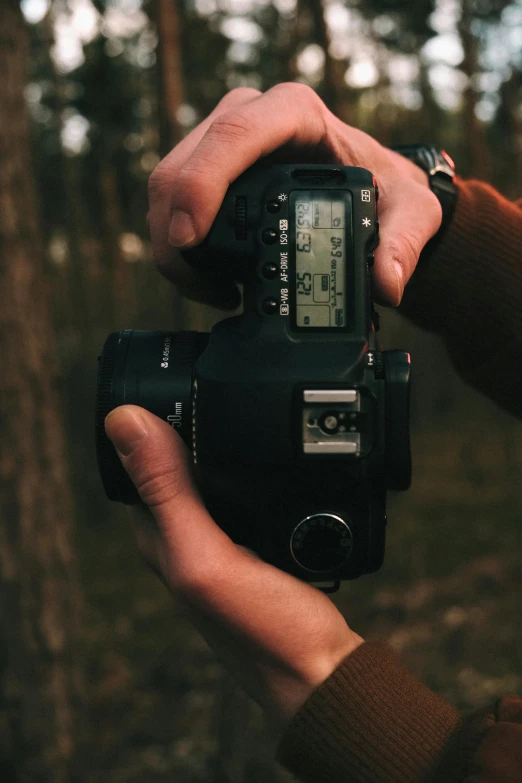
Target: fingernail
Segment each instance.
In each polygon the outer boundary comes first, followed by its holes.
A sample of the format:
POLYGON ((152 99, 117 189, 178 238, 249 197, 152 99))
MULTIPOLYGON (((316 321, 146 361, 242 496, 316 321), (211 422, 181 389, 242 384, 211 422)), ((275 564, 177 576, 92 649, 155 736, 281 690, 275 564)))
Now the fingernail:
POLYGON ((183 247, 192 241, 196 235, 195 228, 191 216, 187 213, 181 210, 175 210, 172 214, 168 238, 169 244, 175 247, 183 247))
POLYGON ((142 441, 148 433, 142 418, 139 414, 131 410, 121 408, 117 408, 108 414, 105 420, 106 433, 119 453, 124 457, 129 456, 132 452, 142 441))

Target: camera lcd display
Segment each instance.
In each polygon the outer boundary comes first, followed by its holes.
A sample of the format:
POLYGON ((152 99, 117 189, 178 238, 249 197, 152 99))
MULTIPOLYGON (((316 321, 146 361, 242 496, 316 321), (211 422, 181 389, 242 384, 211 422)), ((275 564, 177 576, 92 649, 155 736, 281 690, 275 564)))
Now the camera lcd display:
POLYGON ((346 327, 346 248, 347 244, 346 207, 345 195, 311 191, 297 195, 295 202, 295 250, 296 254, 295 279, 296 326, 316 328, 346 327))

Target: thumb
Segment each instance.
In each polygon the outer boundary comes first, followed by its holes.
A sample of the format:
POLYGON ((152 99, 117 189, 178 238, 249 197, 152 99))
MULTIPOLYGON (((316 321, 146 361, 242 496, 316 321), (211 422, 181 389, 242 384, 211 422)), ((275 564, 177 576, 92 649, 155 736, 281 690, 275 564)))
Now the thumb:
POLYGON ((169 573, 164 575, 171 585, 185 586, 194 580, 202 563, 207 573, 209 563, 218 567, 222 559, 230 556, 231 540, 216 524, 204 506, 190 471, 190 453, 182 440, 167 423, 144 409, 133 405, 117 407, 105 419, 106 432, 115 447, 124 467, 132 480, 143 502, 149 509, 155 518, 164 546, 168 551, 169 573))

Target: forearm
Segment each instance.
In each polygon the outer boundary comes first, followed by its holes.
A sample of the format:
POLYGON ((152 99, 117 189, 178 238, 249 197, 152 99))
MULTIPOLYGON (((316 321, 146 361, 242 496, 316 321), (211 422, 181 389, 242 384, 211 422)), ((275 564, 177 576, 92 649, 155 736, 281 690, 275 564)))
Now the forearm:
POLYGON ((522 209, 519 204, 508 201, 491 187, 482 182, 457 180, 459 196, 452 222, 434 251, 425 251, 413 276, 406 287, 399 311, 420 326, 436 332, 443 337, 455 366, 464 379, 506 409, 522 417, 522 399, 518 389, 522 356, 522 209))

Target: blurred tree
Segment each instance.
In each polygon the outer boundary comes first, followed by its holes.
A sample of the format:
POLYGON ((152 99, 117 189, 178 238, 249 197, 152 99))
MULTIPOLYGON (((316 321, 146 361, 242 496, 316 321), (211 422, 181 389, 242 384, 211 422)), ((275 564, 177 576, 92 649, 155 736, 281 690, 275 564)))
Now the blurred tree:
POLYGON ((484 126, 477 115, 478 92, 475 88, 475 79, 479 70, 480 40, 474 33, 474 26, 476 22, 476 13, 477 5, 476 0, 462 0, 461 9, 461 15, 458 27, 464 53, 464 57, 461 68, 468 80, 464 90, 462 120, 464 128, 464 136, 468 141, 461 161, 463 169, 468 176, 472 171, 475 177, 488 180, 489 174, 488 150, 485 141, 485 132, 484 126))
POLYGON ((156 0, 150 7, 152 18, 155 23, 158 38, 157 53, 158 61, 156 71, 158 82, 158 114, 160 143, 159 147, 162 158, 182 139, 183 133, 179 120, 180 109, 184 101, 184 86, 181 41, 182 37, 182 22, 181 15, 184 5, 176 0, 156 0))
POLYGON ((5 0, 0 9, 0 159, 0 288, 3 300, 0 312, 0 351, 3 367, 0 379, 0 421, 2 433, 0 460, 0 583, 2 594, 2 636, 0 672, 0 775, 1 781, 62 782, 71 780, 78 758, 78 710, 83 700, 81 667, 77 653, 81 604, 72 539, 72 507, 67 475, 64 436, 56 388, 57 376, 56 352, 47 308, 42 249, 33 177, 28 120, 23 95, 26 79, 28 44, 26 29, 17 0, 5 0))
POLYGON ((500 107, 492 131, 493 142, 490 147, 503 151, 501 155, 495 155, 493 169, 499 173, 507 192, 513 198, 520 198, 522 183, 522 116, 520 109, 522 102, 522 74, 520 70, 513 68, 509 77, 501 86, 500 93, 500 107))
POLYGON ((437 5, 437 0, 418 0, 414 3, 405 3, 401 0, 367 0, 359 7, 362 13, 374 19, 386 17, 394 23, 392 24, 374 26, 374 32, 376 36, 390 47, 401 51, 414 52, 418 51, 419 42, 424 42, 434 33, 430 23, 430 17, 437 5))
MULTIPOLYGON (((469 176, 490 180, 496 167, 492 164, 489 147, 487 143, 487 125, 479 116, 478 107, 481 96, 480 78, 486 69, 485 51, 488 46, 488 31, 502 24, 503 12, 508 6, 512 5, 511 0, 461 0, 461 13, 458 28, 464 52, 464 58, 461 68, 467 78, 467 83, 464 91, 462 113, 463 137, 467 142, 462 156, 463 172, 469 176)), ((501 90, 501 100, 504 109, 501 113, 501 121, 504 121, 503 134, 505 143, 512 155, 515 151, 513 145, 517 131, 512 114, 513 106, 511 100, 513 86, 517 80, 515 74, 518 69, 512 69, 511 76, 504 74, 502 80, 504 86, 501 90)))
POLYGON ((301 77, 298 64, 299 56, 307 46, 315 44, 321 48, 324 54, 324 65, 322 69, 322 75, 316 88, 321 97, 330 110, 345 121, 353 120, 353 111, 357 98, 357 94, 347 89, 344 79, 346 64, 340 59, 335 59, 331 53, 331 34, 326 20, 324 2, 316 2, 316 0, 297 0, 292 36, 288 38, 287 67, 286 78, 294 81, 301 77))
POLYGON ((430 22, 430 18, 437 5, 436 0, 421 0, 415 3, 404 3, 399 0, 370 0, 360 6, 360 12, 370 21, 370 37, 376 45, 375 59, 379 72, 379 81, 375 90, 380 99, 375 101, 372 120, 368 130, 377 136, 380 142, 387 145, 416 141, 421 138, 437 141, 434 137, 434 131, 440 124, 439 108, 434 99, 420 52, 422 48, 435 33, 430 22), (394 57, 401 56, 416 57, 419 69, 418 85, 422 99, 421 106, 413 110, 399 104, 393 93, 389 70, 394 57))

